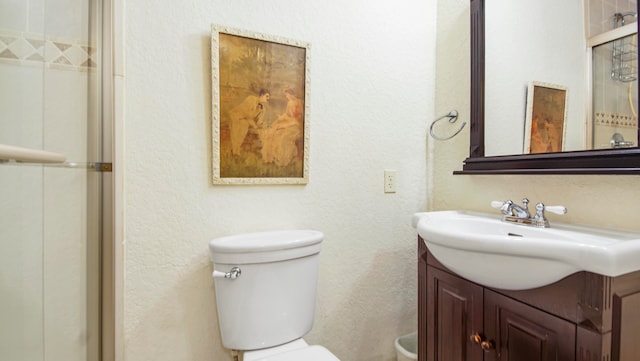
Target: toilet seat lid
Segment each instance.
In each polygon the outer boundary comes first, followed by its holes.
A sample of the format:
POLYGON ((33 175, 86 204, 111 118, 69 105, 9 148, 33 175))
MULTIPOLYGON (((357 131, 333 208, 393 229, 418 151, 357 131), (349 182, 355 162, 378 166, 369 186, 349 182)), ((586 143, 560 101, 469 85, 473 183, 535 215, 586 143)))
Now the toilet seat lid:
POLYGON ((297 361, 301 360, 310 361, 340 361, 337 357, 332 354, 329 350, 322 346, 316 345, 305 347, 305 348, 270 356, 255 361, 297 361))

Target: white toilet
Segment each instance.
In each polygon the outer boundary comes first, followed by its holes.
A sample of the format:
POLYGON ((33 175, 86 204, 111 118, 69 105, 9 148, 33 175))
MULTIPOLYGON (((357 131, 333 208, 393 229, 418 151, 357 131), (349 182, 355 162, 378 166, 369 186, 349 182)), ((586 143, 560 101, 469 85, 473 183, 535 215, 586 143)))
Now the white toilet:
POLYGON ((310 230, 291 230, 244 234, 213 239, 209 244, 211 258, 214 264, 213 274, 216 294, 219 325, 224 347, 233 350, 244 351, 244 361, 284 361, 295 360, 318 361, 340 361, 332 353, 322 346, 310 346, 301 338, 312 329, 314 316, 320 246, 324 236, 321 232, 310 230))

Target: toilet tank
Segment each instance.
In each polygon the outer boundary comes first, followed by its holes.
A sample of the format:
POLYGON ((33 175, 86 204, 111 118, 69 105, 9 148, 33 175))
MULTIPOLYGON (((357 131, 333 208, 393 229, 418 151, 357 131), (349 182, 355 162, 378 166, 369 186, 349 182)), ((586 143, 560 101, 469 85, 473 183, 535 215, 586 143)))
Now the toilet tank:
POLYGON ((310 230, 291 230, 244 234, 213 239, 209 244, 211 260, 214 264, 214 282, 219 325, 223 344, 226 348, 238 350, 252 350, 275 346, 300 338, 311 330, 314 317, 320 246, 324 236, 321 232, 310 230), (226 278, 222 275, 235 267, 242 271, 236 278, 226 278))

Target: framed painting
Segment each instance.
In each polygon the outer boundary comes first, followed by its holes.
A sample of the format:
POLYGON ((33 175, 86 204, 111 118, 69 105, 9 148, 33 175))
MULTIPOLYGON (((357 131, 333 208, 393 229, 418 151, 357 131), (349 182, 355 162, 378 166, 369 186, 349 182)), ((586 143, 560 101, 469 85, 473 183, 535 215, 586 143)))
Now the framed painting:
POLYGON ((524 154, 560 152, 563 151, 565 147, 566 126, 568 111, 568 88, 564 86, 540 82, 533 81, 528 84, 524 145, 524 154))
POLYGON ((309 175, 309 56, 310 45, 305 42, 262 34, 256 32, 236 29, 214 24, 212 28, 211 44, 212 82, 212 112, 213 184, 307 184, 309 175))

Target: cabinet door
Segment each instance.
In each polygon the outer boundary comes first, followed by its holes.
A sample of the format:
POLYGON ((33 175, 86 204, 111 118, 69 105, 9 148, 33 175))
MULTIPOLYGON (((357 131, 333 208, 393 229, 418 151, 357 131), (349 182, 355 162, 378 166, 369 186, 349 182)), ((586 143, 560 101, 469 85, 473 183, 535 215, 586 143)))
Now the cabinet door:
POLYGON ((485 360, 506 361, 570 361, 575 360, 575 349, 576 329, 574 324, 489 290, 485 290, 484 298, 485 314, 485 331, 488 338, 494 342, 495 350, 486 354, 485 360))
POLYGON ((483 352, 479 346, 471 342, 471 335, 482 332, 482 306, 483 288, 468 281, 432 267, 428 265, 427 270, 427 323, 425 332, 427 339, 427 361, 483 361, 483 352))

